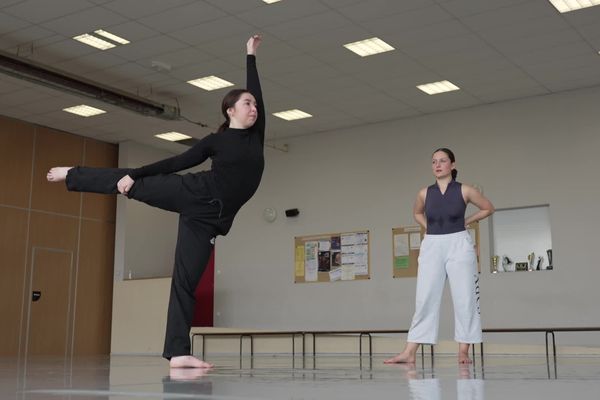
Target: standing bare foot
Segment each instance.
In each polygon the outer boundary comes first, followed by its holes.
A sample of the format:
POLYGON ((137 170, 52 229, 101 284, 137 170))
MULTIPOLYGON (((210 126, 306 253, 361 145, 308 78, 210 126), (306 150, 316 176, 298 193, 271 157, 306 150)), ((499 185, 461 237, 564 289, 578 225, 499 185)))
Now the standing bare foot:
POLYGON ((171 380, 180 381, 186 381, 195 380, 204 376, 210 371, 210 368, 171 368, 170 371, 169 376, 171 380))
POLYGON ((469 357, 469 349, 471 345, 472 344, 466 343, 459 343, 458 358, 458 363, 461 364, 470 364, 473 362, 472 361, 469 357))
POLYGON ((72 167, 53 167, 55 168, 51 168, 47 174, 47 180, 50 182, 57 182, 64 181, 66 178, 68 172, 72 167))
POLYGON ((460 352, 458 356, 458 363, 461 364, 471 364, 472 362, 473 361, 469 358, 468 353, 464 353, 460 352))
POLYGON ((391 358, 384 361, 385 364, 392 364, 399 363, 414 364, 416 361, 416 357, 414 354, 402 352, 394 357, 391 358))
POLYGON ((212 368, 213 364, 208 363, 201 360, 195 357, 191 356, 178 356, 170 358, 170 367, 173 368, 212 368))

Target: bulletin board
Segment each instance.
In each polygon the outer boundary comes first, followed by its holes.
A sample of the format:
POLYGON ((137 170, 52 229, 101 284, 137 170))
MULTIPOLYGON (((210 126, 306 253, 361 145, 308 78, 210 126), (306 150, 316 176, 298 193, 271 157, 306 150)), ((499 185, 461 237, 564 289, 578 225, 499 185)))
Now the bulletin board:
POLYGON ((424 236, 424 230, 419 226, 405 226, 392 229, 393 261, 392 259, 393 278, 413 277, 417 277, 418 262, 417 262, 419 254, 420 244, 424 236))
MULTIPOLYGON (((418 259, 421 243, 426 232, 419 226, 406 226, 392 229, 392 245, 393 250, 392 269, 394 278, 416 277, 418 269, 418 259)), ((481 273, 480 256, 479 222, 475 222, 468 225, 467 230, 475 242, 478 272, 481 273)))
POLYGON ((361 231, 334 233, 295 237, 294 250, 295 254, 294 283, 329 282, 370 279, 370 239, 368 230, 361 231))

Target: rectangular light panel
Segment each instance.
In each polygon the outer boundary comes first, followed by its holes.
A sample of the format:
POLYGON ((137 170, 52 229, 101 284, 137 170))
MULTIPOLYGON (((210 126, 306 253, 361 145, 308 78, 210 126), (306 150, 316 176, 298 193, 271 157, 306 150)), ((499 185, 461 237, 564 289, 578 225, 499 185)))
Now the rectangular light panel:
POLYGON ((382 40, 376 37, 368 39, 351 43, 345 44, 344 47, 362 57, 369 56, 385 52, 394 50, 394 48, 382 40))
POLYGON ((451 91, 459 90, 460 88, 452 83, 446 80, 442 81, 425 84, 419 85, 418 84, 417 88, 430 95, 438 94, 451 91))
POLYGON ((312 117, 312 115, 302 111, 298 109, 294 109, 290 110, 273 113, 273 115, 282 119, 289 121, 307 118, 312 117))
POLYGON ((564 13, 573 11, 589 7, 600 5, 600 0, 549 0, 550 2, 559 12, 564 13))
POLYGON ((173 132, 168 132, 160 134, 156 134, 155 136, 162 139, 174 142, 191 138, 190 136, 177 132, 171 131, 173 132))
POLYGON ((106 111, 93 107, 85 105, 78 105, 76 106, 70 107, 63 109, 63 111, 78 115, 84 117, 89 117, 106 113, 106 111))
POLYGON ((222 88, 232 86, 234 84, 230 82, 215 76, 207 76, 209 77, 200 78, 188 81, 186 82, 188 83, 201 88, 208 91, 216 90, 222 88))

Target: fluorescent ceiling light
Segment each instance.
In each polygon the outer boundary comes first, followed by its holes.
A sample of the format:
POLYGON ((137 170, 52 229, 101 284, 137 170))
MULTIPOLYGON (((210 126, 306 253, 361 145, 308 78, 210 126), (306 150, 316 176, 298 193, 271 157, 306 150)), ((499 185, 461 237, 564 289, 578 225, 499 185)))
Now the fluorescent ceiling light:
POLYGON ((549 0, 550 2, 559 12, 564 13, 577 10, 584 8, 600 5, 600 0, 549 0))
POLYGON ((268 4, 276 3, 277 2, 282 1, 280 0, 264 0, 262 1, 268 4))
POLYGON ((77 105, 79 106, 75 106, 63 109, 63 111, 75 114, 84 117, 89 117, 101 114, 106 113, 106 111, 93 107, 85 105, 77 105))
POLYGON ((162 139, 175 142, 178 141, 189 139, 191 139, 191 137, 187 135, 179 133, 180 132, 165 132, 167 133, 157 134, 155 136, 162 139))
POLYGON ((81 34, 72 38, 90 46, 97 48, 101 50, 106 50, 117 46, 105 40, 101 39, 89 34, 81 34))
POLYGON ((97 30, 93 32, 113 41, 114 42, 124 45, 124 44, 128 44, 131 42, 127 40, 111 33, 103 30, 97 30))
POLYGON ((290 110, 273 113, 274 116, 281 118, 288 121, 295 120, 312 117, 312 115, 302 111, 298 109, 294 109, 290 110))
POLYGON ((425 84, 419 85, 418 84, 417 88, 430 95, 438 94, 451 91, 459 90, 460 88, 452 83, 446 80, 442 81, 425 84))
POLYGON ((369 39, 364 40, 346 44, 343 46, 352 51, 362 57, 364 57, 389 51, 394 50, 394 48, 382 40, 378 38, 374 37, 369 39))
POLYGON ((188 83, 201 88, 205 90, 210 91, 226 87, 233 86, 233 83, 227 81, 218 77, 214 76, 207 76, 209 77, 200 78, 188 81, 186 82, 188 83))

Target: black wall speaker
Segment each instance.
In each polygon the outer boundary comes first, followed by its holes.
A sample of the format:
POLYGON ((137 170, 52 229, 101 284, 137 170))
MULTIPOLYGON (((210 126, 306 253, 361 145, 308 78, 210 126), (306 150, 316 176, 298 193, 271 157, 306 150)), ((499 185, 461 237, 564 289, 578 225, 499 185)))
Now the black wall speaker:
POLYGON ((299 215, 299 210, 296 208, 292 208, 294 209, 289 209, 285 210, 285 213, 286 217, 295 217, 299 215))

